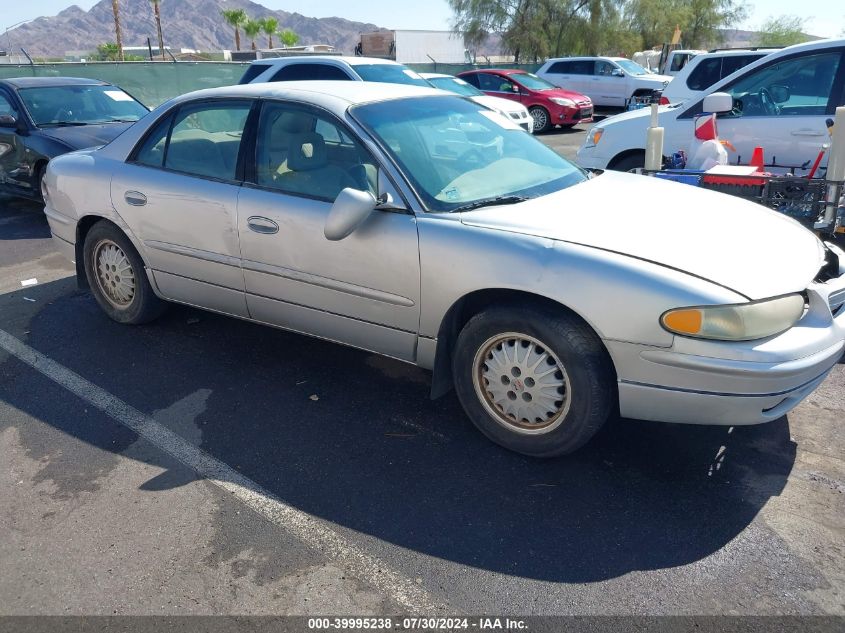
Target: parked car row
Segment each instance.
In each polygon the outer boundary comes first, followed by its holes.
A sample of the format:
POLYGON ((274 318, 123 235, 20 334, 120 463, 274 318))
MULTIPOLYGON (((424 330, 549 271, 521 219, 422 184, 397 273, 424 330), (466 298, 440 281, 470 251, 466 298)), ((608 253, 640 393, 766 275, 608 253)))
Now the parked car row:
MULTIPOLYGON (((467 416, 492 442, 538 458, 570 453, 588 441, 614 412, 633 419, 734 426, 775 420, 794 408, 824 380, 845 350, 845 253, 797 224, 751 202, 680 184, 621 173, 589 173, 540 143, 527 129, 591 121, 594 102, 523 71, 472 70, 451 81, 452 95, 402 66, 381 60, 303 57, 330 77, 304 82, 298 58, 255 62, 240 85, 188 93, 148 112, 129 95, 99 82, 84 84, 91 100, 37 106, 17 94, 38 129, 123 125, 126 129, 103 146, 64 154, 49 161, 40 188, 55 246, 76 265, 78 284, 89 289, 106 316, 121 324, 147 324, 173 301, 360 348, 432 370, 433 398, 454 388, 467 416), (505 102, 466 92, 463 82, 505 102), (534 126, 523 125, 525 108, 534 126)), ((845 40, 792 47, 756 61, 716 84, 737 103, 736 119, 780 117, 798 143, 845 93, 845 40)), ((611 138, 609 131, 641 115, 631 111, 595 126, 579 155, 611 138)), ((661 109, 664 126, 702 111, 700 99, 661 109)))

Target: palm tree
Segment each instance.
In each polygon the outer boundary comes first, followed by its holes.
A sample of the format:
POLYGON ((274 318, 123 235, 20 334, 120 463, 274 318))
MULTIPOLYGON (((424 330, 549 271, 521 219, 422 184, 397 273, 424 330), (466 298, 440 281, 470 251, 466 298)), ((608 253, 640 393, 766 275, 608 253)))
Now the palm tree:
POLYGON ((231 9, 229 10, 224 10, 221 12, 226 22, 235 29, 235 40, 236 50, 240 52, 240 26, 244 24, 248 19, 248 17, 244 9, 231 9))
POLYGON ((258 20, 248 19, 243 25, 244 33, 250 38, 252 50, 256 50, 256 44, 255 39, 262 30, 262 23, 258 20))
POLYGON ((119 13, 119 0, 112 0, 112 5, 114 20, 116 38, 117 54, 119 62, 124 60, 119 13))
POLYGON ((165 58, 165 53, 161 25, 160 8, 160 4, 162 0, 150 0, 153 6, 158 38, 159 46, 159 50, 163 61, 165 58))
POLYGON ((275 33, 278 26, 278 21, 276 18, 268 17, 259 21, 262 23, 262 29, 268 37, 268 48, 271 49, 273 48, 273 34, 275 33))
POLYGON ((280 39, 284 45, 284 46, 289 47, 296 45, 300 38, 292 29, 286 28, 278 33, 280 39))

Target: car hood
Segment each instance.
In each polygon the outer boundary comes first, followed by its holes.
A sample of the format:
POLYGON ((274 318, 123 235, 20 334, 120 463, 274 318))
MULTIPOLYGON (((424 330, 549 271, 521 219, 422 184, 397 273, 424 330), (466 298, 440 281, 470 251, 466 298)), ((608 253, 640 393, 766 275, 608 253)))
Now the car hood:
POLYGON ((752 299, 760 299, 803 290, 816 275, 824 262, 824 246, 812 233, 790 218, 752 202, 687 185, 631 174, 607 172, 600 176, 553 194, 514 205, 490 207, 462 213, 461 221, 467 225, 544 237, 606 250, 649 261, 706 279, 752 299))
POLYGON ((537 90, 535 94, 540 95, 544 98, 564 98, 583 103, 592 101, 589 97, 581 93, 560 88, 544 90, 537 90))
POLYGON ((116 122, 103 124, 92 124, 80 126, 72 126, 40 128, 40 133, 44 136, 58 140, 74 149, 81 149, 103 145, 108 143, 129 127, 133 123, 116 122))
POLYGON ((651 74, 636 76, 633 78, 640 84, 662 88, 667 83, 672 81, 674 77, 670 76, 651 74))
MULTIPOLYGON (((650 108, 640 108, 635 110, 627 111, 607 117, 595 126, 604 128, 610 125, 630 121, 635 121, 640 123, 632 123, 632 125, 640 125, 644 123, 647 127, 650 121, 651 112, 650 108)), ((658 107, 658 118, 660 126, 678 108, 674 105, 666 105, 658 107)), ((645 135, 643 135, 643 146, 645 142, 645 135)))

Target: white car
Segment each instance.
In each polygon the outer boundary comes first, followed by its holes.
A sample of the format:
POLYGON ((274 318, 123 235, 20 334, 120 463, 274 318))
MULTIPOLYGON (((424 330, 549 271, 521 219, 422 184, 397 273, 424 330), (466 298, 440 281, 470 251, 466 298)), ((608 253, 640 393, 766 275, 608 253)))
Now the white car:
POLYGON ((778 49, 731 49, 704 53, 691 58, 683 68, 663 91, 659 102, 664 105, 675 103, 680 103, 699 96, 703 96, 708 89, 717 82, 740 69, 778 49))
MULTIPOLYGON (((801 44, 779 50, 735 72, 712 86, 706 93, 723 92, 733 96, 734 110, 719 115, 718 130, 720 138, 729 141, 736 151, 729 151, 729 163, 747 164, 756 146, 763 146, 767 168, 779 173, 793 168, 797 176, 806 174, 824 143, 829 141, 826 119, 833 116, 836 107, 845 104, 845 38, 801 44)), ((577 162, 585 168, 627 171, 644 166, 646 134, 650 119, 649 109, 621 113, 604 120, 589 130, 577 155, 577 162)), ((703 97, 659 108, 659 125, 664 128, 664 156, 679 150, 689 151, 694 135, 694 117, 703 111, 703 97)))
POLYGON ((533 119, 526 107, 519 103, 506 99, 487 95, 462 79, 448 74, 432 73, 419 73, 422 77, 435 87, 467 97, 488 108, 499 112, 516 123, 531 134, 533 131, 533 119))
POLYGON ((632 97, 650 95, 665 88, 673 77, 652 73, 638 64, 626 58, 610 57, 571 57, 563 58, 549 59, 535 74, 555 85, 589 96, 595 106, 616 107, 625 107, 632 97))
POLYGON ((364 57, 349 57, 333 55, 306 55, 277 58, 254 60, 247 68, 239 84, 307 80, 360 81, 403 84, 424 87, 430 86, 419 74, 402 64, 387 59, 364 57))

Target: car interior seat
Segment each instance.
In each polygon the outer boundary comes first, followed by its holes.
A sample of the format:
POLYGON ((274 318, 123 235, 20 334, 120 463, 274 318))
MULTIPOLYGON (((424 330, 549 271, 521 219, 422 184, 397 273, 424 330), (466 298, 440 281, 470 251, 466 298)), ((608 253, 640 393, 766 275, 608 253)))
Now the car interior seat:
POLYGON ((327 199, 334 200, 343 188, 350 187, 356 188, 356 182, 348 172, 335 165, 329 164, 325 143, 322 136, 314 132, 293 135, 290 140, 287 159, 287 170, 277 176, 276 186, 286 191, 327 199))

